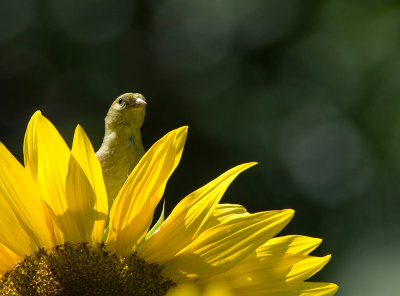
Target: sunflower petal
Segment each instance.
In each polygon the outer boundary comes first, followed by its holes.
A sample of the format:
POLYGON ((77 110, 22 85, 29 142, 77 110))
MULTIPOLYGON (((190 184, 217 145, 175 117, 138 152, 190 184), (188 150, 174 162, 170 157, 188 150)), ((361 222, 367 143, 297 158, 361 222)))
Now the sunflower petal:
POLYGON ((145 259, 149 262, 156 263, 161 265, 169 261, 175 255, 184 248, 196 238, 202 229, 230 184, 241 172, 256 164, 254 163, 249 163, 240 165, 226 172, 211 182, 187 196, 177 205, 164 223, 147 241, 143 243, 138 251, 139 256, 145 259), (163 248, 158 247, 163 244, 163 248))
POLYGON ((0 238, 0 242, 17 254, 21 256, 28 254, 40 247, 53 244, 51 234, 43 217, 45 216, 43 205, 39 191, 36 184, 27 172, 1 142, 0 145, 0 238))
POLYGON ((152 221, 154 211, 164 192, 167 181, 179 162, 182 154, 183 148, 187 133, 187 127, 183 127, 170 132, 160 140, 154 144, 142 158, 132 172, 121 189, 112 206, 110 213, 109 234, 108 232, 107 242, 111 250, 121 255, 126 255, 132 252, 143 239, 152 221))
MULTIPOLYGON (((69 229, 68 227, 73 225, 73 221, 67 211, 68 206, 65 197, 65 181, 68 169, 68 165, 70 157, 70 150, 61 136, 51 122, 38 111, 32 117, 28 124, 25 136, 24 146, 25 166, 26 169, 38 183, 45 201, 54 221, 60 229, 69 229)), ((54 229, 58 244, 62 244, 64 240, 63 234, 60 230, 54 229)))
POLYGON ((13 268, 17 262, 23 258, 23 257, 17 255, 9 249, 2 244, 0 242, 0 279, 2 274, 3 274, 8 270, 13 268))
POLYGON ((202 233, 185 249, 166 264, 162 274, 168 277, 179 283, 180 282, 201 277, 206 277, 226 271, 254 251, 267 240, 279 232, 290 220, 294 214, 294 210, 283 210, 281 211, 271 211, 263 212, 241 216, 235 216, 230 219, 227 219, 220 224, 206 230, 202 233))
POLYGON ((282 253, 301 254, 307 255, 312 251, 319 246, 322 241, 322 239, 304 236, 298 235, 289 235, 285 236, 273 238, 268 241, 263 245, 256 250, 259 256, 262 254, 282 253))
POLYGON ((2 201, 0 203, 0 223, 2 227, 0 229, 0 242, 17 254, 22 257, 26 254, 31 254, 37 247, 37 239, 33 234, 28 234, 22 230, 18 219, 13 212, 12 208, 10 208, 8 204, 4 204, 6 203, 2 201))
POLYGON ((284 296, 331 296, 335 294, 338 290, 338 286, 332 283, 314 282, 301 282, 299 283, 289 284, 272 287, 261 289, 255 289, 247 288, 240 291, 235 291, 235 296, 277 296, 275 295, 284 296))
POLYGON ((102 239, 108 209, 107 196, 103 178, 101 166, 95 154, 91 144, 82 127, 78 125, 75 132, 69 165, 69 168, 66 179, 66 197, 68 208, 76 226, 76 232, 72 233, 69 231, 63 230, 68 234, 67 238, 69 242, 91 241, 94 240, 100 242, 102 239))
POLYGON ((218 204, 216 208, 212 214, 212 216, 218 220, 223 221, 219 219, 230 217, 231 215, 242 214, 247 213, 247 212, 246 208, 239 204, 218 204))
POLYGON ((162 211, 159 218, 153 226, 147 233, 145 237, 145 241, 146 240, 154 234, 164 222, 165 220, 165 199, 163 203, 162 211))
POLYGON ((167 292, 166 296, 201 296, 201 293, 199 287, 194 284, 186 283, 184 283, 184 284, 173 287, 167 292))
POLYGON ((326 265, 331 256, 320 257, 316 257, 304 255, 284 253, 280 254, 273 254, 259 257, 259 254, 253 252, 231 269, 217 275, 210 277, 203 277, 200 281, 220 280, 228 283, 232 288, 239 289, 245 289, 249 288, 256 289, 263 289, 267 287, 272 288, 276 286, 280 286, 284 287, 287 283, 304 281, 313 275, 326 265))
POLYGON ((218 204, 216 208, 208 220, 204 228, 207 229, 219 224, 223 222, 224 220, 231 219, 236 216, 237 217, 246 215, 250 215, 249 214, 246 209, 242 205, 236 204, 218 204))
MULTIPOLYGON (((286 282, 299 281, 304 281, 319 271, 328 263, 331 258, 331 255, 327 255, 323 257, 307 256, 301 260, 293 266, 289 273, 286 276, 286 282)), ((299 256, 303 256, 305 255, 288 254, 286 255, 299 256)))
POLYGON ((33 179, 37 181, 38 169, 38 156, 36 132, 37 126, 36 127, 37 120, 41 115, 41 111, 36 111, 29 121, 26 131, 24 139, 23 151, 24 155, 24 163, 25 167, 31 174, 33 179))

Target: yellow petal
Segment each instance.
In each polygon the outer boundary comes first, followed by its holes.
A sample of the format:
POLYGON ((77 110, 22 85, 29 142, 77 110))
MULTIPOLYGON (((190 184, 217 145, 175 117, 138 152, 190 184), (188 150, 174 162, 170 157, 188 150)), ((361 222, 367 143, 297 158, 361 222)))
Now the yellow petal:
POLYGON ((147 239, 155 233, 159 228, 165 220, 165 200, 164 200, 161 214, 160 215, 160 216, 156 222, 148 232, 146 233, 145 240, 147 239))
POLYGON ((267 240, 279 232, 290 220, 293 216, 294 210, 283 210, 281 211, 271 211, 263 212, 241 216, 235 216, 230 219, 226 219, 220 224, 206 230, 202 233, 185 249, 166 264, 162 274, 168 277, 179 283, 191 279, 195 279, 203 276, 205 277, 228 270, 248 255, 254 251, 267 240))
POLYGON ((218 204, 216 208, 212 214, 212 216, 216 218, 217 219, 225 218, 231 216, 231 215, 242 214, 247 213, 247 212, 246 208, 239 204, 218 204))
POLYGON ((247 288, 243 290, 239 291, 235 291, 235 296, 277 296, 275 295, 284 296, 331 296, 335 294, 338 290, 338 286, 332 283, 308 282, 302 282, 298 283, 277 286, 273 288, 268 288, 256 290, 251 289, 247 288))
POLYGON ((212 280, 219 280, 228 283, 230 287, 239 290, 241 289, 246 290, 252 289, 256 290, 273 289, 277 286, 283 287, 287 284, 293 282, 300 282, 306 280, 317 272, 326 265, 330 258, 330 255, 323 257, 316 257, 305 255, 285 253, 271 254, 267 255, 263 254, 260 257, 258 253, 254 252, 240 262, 229 270, 211 277, 204 277, 199 282, 206 282, 212 280))
POLYGON ((236 204, 218 204, 216 208, 211 215, 206 224, 204 228, 207 229, 212 227, 221 223, 225 220, 227 219, 231 219, 235 216, 240 216, 247 215, 249 214, 246 209, 242 205, 236 204))
MULTIPOLYGON (((63 139, 56 129, 40 112, 36 112, 32 117, 28 125, 25 137, 24 147, 25 165, 26 169, 37 181, 40 187, 43 197, 54 220, 59 227, 66 230, 73 222, 67 212, 68 208, 65 197, 65 183, 70 155, 70 151, 63 139)), ((64 243, 63 233, 55 229, 55 233, 58 245, 64 243)))
POLYGON ((234 296, 235 294, 231 290, 229 286, 222 282, 213 282, 205 284, 203 288, 193 283, 184 283, 176 286, 168 290, 167 296, 234 296))
POLYGON ((0 242, 18 255, 23 256, 32 252, 43 246, 49 246, 53 244, 51 233, 46 224, 43 205, 39 191, 36 184, 31 177, 23 167, 13 156, 1 142, 0 144, 0 238, 0 242))
POLYGON ((226 283, 220 282, 211 282, 207 284, 202 295, 203 296, 235 296, 232 290, 226 283))
POLYGON ((8 270, 14 268, 15 264, 20 260, 24 257, 22 257, 17 255, 9 249, 2 244, 0 242, 0 277, 8 270))
POLYGON ((24 139, 23 151, 24 155, 24 163, 25 167, 29 172, 34 180, 37 180, 38 168, 38 157, 36 133, 37 125, 36 127, 37 118, 41 116, 41 111, 36 111, 29 121, 26 131, 24 139))
POLYGON ((211 182, 187 196, 177 205, 167 219, 161 226, 148 240, 143 243, 138 251, 139 256, 145 259, 149 262, 161 265, 169 261, 175 255, 192 242, 199 234, 225 192, 231 183, 241 172, 256 164, 254 163, 249 163, 240 165, 226 172, 211 182), (164 247, 160 248, 161 244, 164 247))
POLYGON ((68 209, 76 227, 75 231, 71 231, 71 227, 62 230, 66 235, 67 240, 72 243, 84 241, 101 241, 103 234, 108 208, 106 191, 103 179, 101 166, 95 154, 90 142, 82 128, 78 125, 75 131, 68 172, 66 179, 66 197, 68 209))
POLYGON ((307 255, 312 251, 319 246, 322 241, 322 239, 304 236, 298 235, 289 235, 285 236, 273 238, 257 249, 257 253, 260 254, 284 253, 301 254, 307 255))
POLYGON ((201 296, 201 294, 199 288, 195 285, 190 283, 186 283, 184 284, 175 286, 168 290, 168 294, 167 292, 166 296, 201 296))
MULTIPOLYGON (((300 283, 297 287, 297 291, 301 292, 300 293, 299 296, 330 296, 334 295, 337 291, 339 287, 335 284, 331 283, 322 283, 306 282, 304 283, 300 283)), ((291 295, 295 295, 297 294, 293 294, 291 295)))
MULTIPOLYGON (((330 261, 331 255, 327 255, 322 257, 307 256, 303 259, 294 265, 290 272, 286 276, 286 282, 297 281, 303 281, 309 278, 313 275, 319 271, 330 261)), ((296 255, 299 256, 304 256, 302 255, 296 255)), ((296 256, 295 254, 292 255, 296 256)))
POLYGON ((187 133, 187 127, 183 127, 172 131, 155 143, 141 159, 132 172, 121 189, 112 206, 110 213, 109 234, 108 232, 107 242, 111 250, 121 255, 127 255, 131 253, 143 239, 152 221, 154 211, 164 192, 167 181, 179 162, 182 152, 187 133))

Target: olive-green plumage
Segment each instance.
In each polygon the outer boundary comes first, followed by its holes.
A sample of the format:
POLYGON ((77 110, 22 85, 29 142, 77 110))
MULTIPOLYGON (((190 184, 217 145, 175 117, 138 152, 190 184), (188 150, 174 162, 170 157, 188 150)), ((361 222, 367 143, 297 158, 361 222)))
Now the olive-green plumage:
POLYGON ((145 115, 146 101, 142 95, 138 93, 127 93, 118 97, 112 104, 105 119, 105 134, 102 145, 96 154, 102 166, 104 179, 110 206, 127 178, 144 153, 140 131, 145 115))

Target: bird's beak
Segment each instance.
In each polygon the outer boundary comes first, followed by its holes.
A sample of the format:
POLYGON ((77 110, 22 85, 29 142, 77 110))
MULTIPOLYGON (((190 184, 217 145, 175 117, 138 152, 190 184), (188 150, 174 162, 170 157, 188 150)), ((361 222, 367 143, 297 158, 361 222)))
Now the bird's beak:
POLYGON ((147 104, 147 103, 144 99, 140 98, 136 98, 135 101, 134 105, 132 106, 135 108, 144 108, 147 104))

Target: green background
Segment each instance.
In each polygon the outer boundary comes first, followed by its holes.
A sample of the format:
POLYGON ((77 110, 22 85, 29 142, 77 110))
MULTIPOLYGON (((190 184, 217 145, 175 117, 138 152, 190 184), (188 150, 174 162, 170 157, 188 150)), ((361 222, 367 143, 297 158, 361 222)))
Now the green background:
POLYGON ((399 292, 400 160, 400 6, 398 1, 347 1, 253 0, 249 1, 219 0, 112 1, 6 0, 0 2, 0 139, 21 161, 23 138, 27 122, 34 111, 40 109, 54 124, 70 145, 75 125, 81 123, 97 151, 101 143, 104 127, 103 119, 112 100, 124 92, 141 92, 148 100, 147 116, 142 131, 146 149, 168 131, 183 125, 190 126, 182 161, 170 180, 165 193, 168 212, 183 197, 233 166, 247 161, 258 161, 259 165, 243 173, 232 185, 222 201, 243 204, 252 212, 271 209, 294 208, 297 214, 282 233, 322 237, 324 241, 314 254, 333 254, 332 261, 313 279, 337 283, 342 287, 337 295, 394 295, 399 292))

